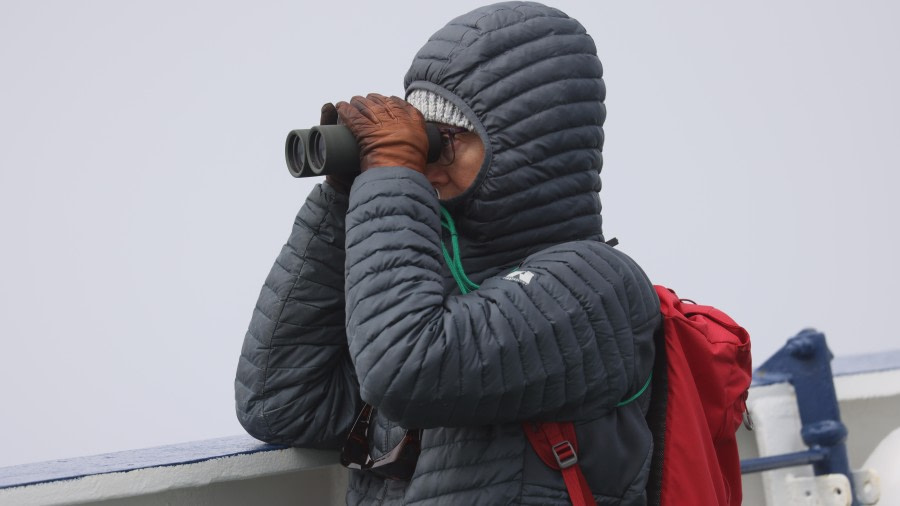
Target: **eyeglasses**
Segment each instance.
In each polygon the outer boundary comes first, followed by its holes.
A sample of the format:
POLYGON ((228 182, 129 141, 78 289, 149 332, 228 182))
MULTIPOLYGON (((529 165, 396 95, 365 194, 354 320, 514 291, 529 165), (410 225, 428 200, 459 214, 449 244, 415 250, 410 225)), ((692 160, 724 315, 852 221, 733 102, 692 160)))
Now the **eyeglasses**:
POLYGON ((355 422, 342 449, 341 456, 341 464, 347 468, 365 470, 385 479, 408 481, 412 478, 421 449, 421 430, 407 430, 405 435, 398 445, 389 452, 376 459, 371 458, 368 440, 369 426, 375 410, 371 405, 365 404, 355 422))
POLYGON ((454 145, 455 137, 457 134, 469 132, 465 128, 449 126, 438 126, 439 133, 440 131, 442 147, 441 153, 437 163, 441 165, 451 165, 455 159, 455 149, 454 145))

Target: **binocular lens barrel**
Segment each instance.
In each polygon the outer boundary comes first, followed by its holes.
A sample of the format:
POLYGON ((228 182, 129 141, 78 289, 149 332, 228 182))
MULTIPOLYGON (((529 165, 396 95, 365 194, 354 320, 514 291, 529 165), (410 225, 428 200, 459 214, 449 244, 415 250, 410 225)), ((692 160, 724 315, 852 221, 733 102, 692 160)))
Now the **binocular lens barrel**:
POLYGON ((311 169, 315 175, 325 175, 335 173, 359 172, 359 148, 355 138, 349 129, 342 125, 321 125, 312 128, 309 137, 310 149, 309 149, 311 169))
MULTIPOLYGON (((285 156, 289 171, 293 177, 307 177, 346 173, 351 174, 360 172, 359 148, 356 139, 348 128, 342 125, 320 125, 309 128, 289 131, 285 145, 285 156)), ((436 125, 431 123, 426 123, 426 132, 428 140, 428 149, 427 162, 431 163, 439 159, 442 148, 441 135, 436 125)))
POLYGON ((306 151, 307 141, 309 137, 310 129, 301 129, 297 130, 293 130, 288 134, 285 145, 285 156, 288 169, 293 177, 308 177, 316 174, 311 174, 308 165, 308 157, 306 151))

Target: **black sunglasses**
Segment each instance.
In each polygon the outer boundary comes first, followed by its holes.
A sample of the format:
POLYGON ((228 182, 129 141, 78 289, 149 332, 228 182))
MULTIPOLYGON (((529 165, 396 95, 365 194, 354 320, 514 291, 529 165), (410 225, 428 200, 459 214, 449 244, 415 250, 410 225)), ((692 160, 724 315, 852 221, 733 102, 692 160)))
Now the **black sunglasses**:
POLYGON ((389 452, 376 459, 371 458, 368 438, 369 428, 371 420, 375 410, 371 405, 365 404, 355 422, 342 449, 340 463, 347 468, 365 470, 385 479, 406 481, 410 480, 414 472, 421 449, 421 430, 407 430, 405 435, 398 445, 389 452))

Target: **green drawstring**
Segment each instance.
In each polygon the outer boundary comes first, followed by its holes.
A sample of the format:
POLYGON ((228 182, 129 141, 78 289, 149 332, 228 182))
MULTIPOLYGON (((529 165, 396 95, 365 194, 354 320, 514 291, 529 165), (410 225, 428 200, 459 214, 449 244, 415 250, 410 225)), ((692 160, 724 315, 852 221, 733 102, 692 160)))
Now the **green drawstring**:
POLYGON ((652 370, 646 382, 643 386, 639 391, 629 398, 618 403, 615 407, 621 407, 626 405, 634 401, 640 397, 646 390, 650 385, 652 378, 652 370))
MULTIPOLYGON (((473 282, 466 276, 461 262, 458 241, 458 236, 454 221, 448 211, 441 205, 441 225, 448 230, 451 236, 451 243, 453 252, 452 256, 442 241, 441 242, 442 249, 445 260, 453 276, 459 287, 462 294, 467 294, 480 287, 473 282)), ((629 398, 618 403, 615 407, 622 407, 636 400, 644 393, 651 383, 652 377, 652 371, 646 382, 640 390, 629 398)))
POLYGON ((448 230, 451 236, 451 243, 453 251, 452 257, 441 240, 443 254, 448 266, 462 293, 466 294, 480 287, 470 280, 466 275, 461 263, 457 233, 454 221, 448 211, 441 205, 441 225, 448 230))

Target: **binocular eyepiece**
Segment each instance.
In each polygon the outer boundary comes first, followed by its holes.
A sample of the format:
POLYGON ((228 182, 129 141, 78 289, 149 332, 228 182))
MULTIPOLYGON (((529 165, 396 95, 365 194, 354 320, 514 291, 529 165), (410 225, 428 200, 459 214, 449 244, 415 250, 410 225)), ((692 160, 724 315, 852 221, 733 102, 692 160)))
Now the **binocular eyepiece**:
MULTIPOLYGON (((308 129, 291 130, 287 136, 285 144, 285 156, 289 172, 295 177, 323 176, 330 174, 352 174, 360 171, 359 147, 355 138, 349 129, 342 125, 319 125, 308 129)), ((441 135, 436 125, 431 123, 426 123, 426 132, 428 140, 428 163, 437 161, 442 150, 441 135)))

